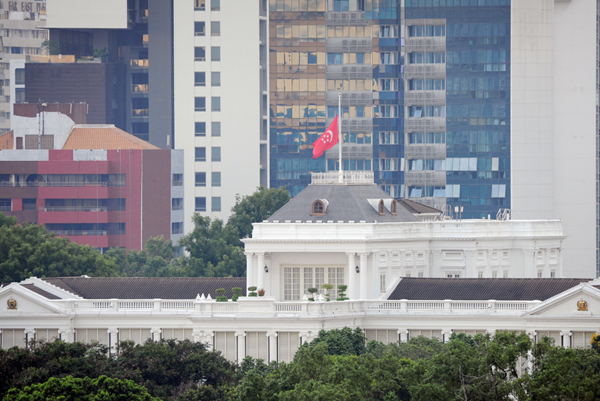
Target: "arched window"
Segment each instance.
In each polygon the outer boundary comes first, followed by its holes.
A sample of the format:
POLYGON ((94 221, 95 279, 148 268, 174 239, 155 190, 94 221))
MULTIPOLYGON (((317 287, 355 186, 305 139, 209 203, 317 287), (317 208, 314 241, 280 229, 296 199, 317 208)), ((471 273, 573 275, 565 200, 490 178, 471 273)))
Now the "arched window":
POLYGON ((378 211, 379 215, 385 215, 385 208, 383 199, 380 199, 378 207, 378 211))
POLYGON ((391 213, 393 215, 397 215, 397 203, 394 199, 393 201, 392 199, 390 207, 391 213))
POLYGON ((316 215, 321 216, 325 215, 325 206, 323 201, 321 200, 317 200, 313 202, 312 207, 312 211, 311 215, 316 215))

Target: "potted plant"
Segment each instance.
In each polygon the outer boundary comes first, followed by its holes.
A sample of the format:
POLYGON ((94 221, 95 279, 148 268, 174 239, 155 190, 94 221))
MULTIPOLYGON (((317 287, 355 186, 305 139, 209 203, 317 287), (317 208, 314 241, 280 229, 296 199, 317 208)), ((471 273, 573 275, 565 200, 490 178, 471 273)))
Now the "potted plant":
POLYGON ((315 301, 315 293, 319 292, 317 288, 308 288, 308 290, 307 290, 311 295, 311 297, 307 299, 310 301, 315 301))
POLYGON ((258 289, 258 296, 263 297, 265 294, 265 290, 261 288, 262 289, 258 289))
POLYGON ((228 300, 226 296, 223 294, 225 294, 225 290, 224 288, 220 288, 216 290, 217 297, 216 298, 216 302, 228 302, 228 300))
POLYGON ((255 286, 250 286, 252 287, 248 287, 248 291, 250 291, 248 295, 250 297, 255 297, 257 296, 256 289, 257 291, 257 287, 255 286))
POLYGON ((348 298, 346 296, 345 292, 347 288, 347 285, 338 285, 338 296, 336 299, 337 301, 341 301, 348 300, 348 298))
POLYGON ((233 287, 232 290, 233 295, 232 297, 232 301, 236 302, 238 298, 242 295, 242 288, 240 287, 233 287))
POLYGON ((329 290, 333 289, 333 284, 324 284, 323 283, 322 288, 326 290, 325 296, 328 302, 329 300, 330 302, 330 297, 329 290))

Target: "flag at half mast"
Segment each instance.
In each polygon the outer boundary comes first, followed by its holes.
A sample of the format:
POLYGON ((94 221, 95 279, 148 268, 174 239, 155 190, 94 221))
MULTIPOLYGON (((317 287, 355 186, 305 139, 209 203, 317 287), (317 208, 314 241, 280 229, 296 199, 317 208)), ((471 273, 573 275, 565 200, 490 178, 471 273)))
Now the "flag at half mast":
POLYGON ((338 121, 338 116, 336 116, 333 121, 327 129, 313 144, 313 159, 320 157, 326 150, 330 149, 339 142, 338 121))

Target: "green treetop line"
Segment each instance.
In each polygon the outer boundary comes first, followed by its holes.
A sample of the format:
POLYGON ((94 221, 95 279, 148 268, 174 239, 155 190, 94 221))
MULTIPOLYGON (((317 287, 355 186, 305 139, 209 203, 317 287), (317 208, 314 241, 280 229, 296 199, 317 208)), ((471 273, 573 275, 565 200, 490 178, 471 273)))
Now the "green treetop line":
POLYGON ((65 343, 59 340, 51 343, 30 343, 28 348, 0 349, 0 398, 7 401, 60 399, 77 401, 98 400, 252 401, 299 400, 383 401, 478 400, 518 401, 541 400, 596 400, 600 398, 600 355, 597 350, 598 338, 594 336, 591 349, 565 348, 553 345, 553 339, 545 338, 535 343, 524 333, 499 331, 494 334, 470 336, 454 333, 447 343, 419 336, 402 343, 385 344, 374 341, 367 342, 361 329, 344 328, 340 330, 322 331, 314 341, 302 345, 290 363, 268 363, 248 357, 239 365, 226 360, 218 351, 209 351, 203 344, 186 341, 165 340, 137 345, 130 341, 120 343, 115 355, 108 357, 108 347, 99 344, 65 343))
POLYGON ((144 249, 140 251, 114 248, 103 254, 85 245, 77 244, 48 232, 43 225, 28 224, 18 225, 16 219, 0 213, 0 283, 6 283, 20 281, 30 277, 58 277, 88 275, 94 277, 123 276, 158 277, 239 277, 245 275, 246 263, 240 238, 251 236, 252 222, 261 222, 291 199, 285 188, 267 189, 260 187, 254 194, 243 197, 238 196, 230 218, 226 224, 222 220, 194 215, 195 229, 181 238, 178 245, 184 248, 188 255, 175 256, 177 249, 170 240, 159 237, 148 240, 144 249))

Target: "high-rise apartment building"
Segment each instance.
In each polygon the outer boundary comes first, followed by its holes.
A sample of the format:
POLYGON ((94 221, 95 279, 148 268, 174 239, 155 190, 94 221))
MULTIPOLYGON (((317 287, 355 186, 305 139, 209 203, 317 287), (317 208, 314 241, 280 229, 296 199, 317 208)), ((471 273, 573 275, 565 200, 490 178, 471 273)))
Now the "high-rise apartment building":
POLYGON ((46 17, 46 0, 37 0, 35 1, 0 1, 0 38, 1 42, 0 51, 0 133, 5 132, 11 129, 11 120, 13 104, 25 101, 25 61, 29 55, 39 55, 47 52, 42 46, 43 42, 48 39, 48 31, 44 28, 46 17))
MULTIPOLYGON (((86 6, 71 0, 48 0, 48 25, 73 44, 93 43, 92 49, 105 47, 128 66, 130 132, 145 137, 156 146, 184 148, 186 171, 186 231, 192 228, 190 216, 194 212, 226 219, 237 194, 248 195, 259 185, 275 187, 286 186, 293 196, 309 184, 310 172, 337 170, 337 146, 321 158, 312 160, 312 144, 336 115, 341 93, 344 170, 374 170, 376 182, 390 195, 461 211, 462 218, 491 218, 508 209, 513 218, 530 219, 562 218, 566 237, 563 249, 565 263, 579 267, 569 271, 578 276, 593 276, 598 242, 596 196, 597 131, 595 104, 598 42, 596 32, 597 2, 588 0, 259 0, 193 0, 177 1, 141 0, 111 0, 86 6)), ((529 257, 544 259, 534 248, 529 257)))

